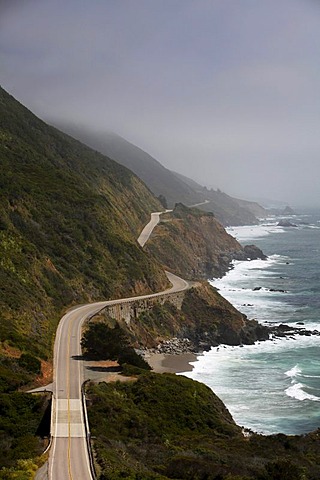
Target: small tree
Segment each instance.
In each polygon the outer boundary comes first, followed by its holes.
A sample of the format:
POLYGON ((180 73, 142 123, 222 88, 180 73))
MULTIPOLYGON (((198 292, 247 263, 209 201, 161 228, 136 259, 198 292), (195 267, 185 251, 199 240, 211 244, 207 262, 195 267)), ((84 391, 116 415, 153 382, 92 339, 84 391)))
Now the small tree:
POLYGON ((97 323, 91 323, 83 336, 81 343, 85 356, 90 359, 97 360, 104 360, 109 359, 118 361, 120 365, 126 363, 144 369, 150 369, 149 365, 141 356, 137 354, 133 347, 129 343, 128 339, 125 333, 121 328, 117 322, 114 328, 112 328, 101 322, 97 323))
POLYGON ((81 343, 82 348, 86 356, 91 359, 102 360, 110 359, 111 360, 117 360, 120 345, 127 345, 127 340, 118 323, 113 329, 103 323, 99 322, 100 323, 91 323, 83 336, 81 343))
POLYGON ((143 357, 136 352, 131 346, 128 346, 124 348, 119 352, 118 361, 120 365, 127 364, 146 370, 151 370, 150 366, 143 357))

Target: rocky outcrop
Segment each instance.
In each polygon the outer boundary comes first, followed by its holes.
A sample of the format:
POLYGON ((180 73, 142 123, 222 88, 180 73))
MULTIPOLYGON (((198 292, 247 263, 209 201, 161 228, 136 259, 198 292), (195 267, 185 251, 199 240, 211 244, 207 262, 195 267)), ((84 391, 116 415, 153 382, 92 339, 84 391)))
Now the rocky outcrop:
POLYGON ((227 234, 224 228, 215 218, 213 214, 201 212, 196 209, 189 209, 181 204, 178 204, 172 213, 164 215, 161 222, 155 230, 146 247, 167 269, 173 271, 184 278, 191 279, 207 278, 221 276, 229 269, 229 265, 235 253, 242 251, 242 247, 232 236, 227 234))
POLYGON ((264 260, 268 257, 262 252, 263 251, 254 245, 248 245, 244 246, 242 251, 238 253, 237 252, 233 259, 240 260, 253 260, 260 259, 264 260))
POLYGON ((219 344, 237 345, 246 344, 252 344, 258 340, 265 340, 269 338, 268 328, 264 327, 255 320, 249 320, 245 315, 240 312, 207 283, 203 283, 200 288, 191 290, 185 297, 183 308, 183 312, 188 316, 193 319, 193 324, 191 329, 187 327, 184 330, 185 336, 189 338, 202 349, 206 349, 219 344))
POLYGON ((196 353, 196 350, 192 342, 187 338, 180 338, 174 337, 171 339, 162 341, 158 344, 156 348, 151 350, 152 353, 175 354, 189 353, 190 352, 196 353))
MULTIPOLYGON (((275 326, 270 326, 269 328, 271 335, 272 339, 273 338, 291 337, 296 335, 303 336, 320 336, 320 332, 317 330, 308 330, 303 327, 296 327, 291 325, 282 324, 275 326)), ((303 325, 303 322, 298 322, 297 325, 303 325)))
POLYGON ((297 225, 292 223, 288 220, 282 220, 278 222, 277 226, 286 227, 297 227, 297 225))
POLYGON ((168 302, 163 304, 155 303, 130 321, 130 325, 123 322, 122 326, 130 336, 132 344, 138 349, 167 354, 179 354, 189 352, 197 353, 221 344, 237 346, 253 344, 257 341, 273 340, 284 337, 295 338, 299 336, 319 336, 320 332, 316 330, 306 330, 302 322, 292 325, 281 324, 265 326, 253 319, 249 319, 234 307, 218 293, 216 289, 206 282, 202 282, 184 293, 184 299, 180 309, 168 302))
POLYGON ((146 247, 167 269, 187 279, 215 278, 224 275, 230 268, 232 259, 243 260, 261 258, 266 258, 261 250, 252 245, 243 248, 235 238, 228 234, 219 221, 210 213, 188 208, 181 204, 177 204, 173 212, 163 215, 161 222, 154 231, 146 247))
POLYGON ((267 208, 266 210, 269 215, 282 215, 287 216, 296 215, 296 212, 289 206, 284 207, 286 208, 267 208))
POLYGON ((295 211, 289 206, 286 206, 283 211, 282 214, 285 215, 296 215, 295 211))
POLYGON ((212 287, 206 282, 201 282, 195 287, 185 292, 183 301, 180 310, 170 303, 156 304, 130 321, 130 325, 122 324, 131 338, 132 342, 136 348, 158 349, 159 344, 161 353, 182 353, 186 351, 200 351, 210 349, 210 347, 222 344, 234 345, 251 344, 258 340, 265 340, 269 338, 269 329, 261 325, 256 321, 248 319, 219 294, 216 289, 212 287))

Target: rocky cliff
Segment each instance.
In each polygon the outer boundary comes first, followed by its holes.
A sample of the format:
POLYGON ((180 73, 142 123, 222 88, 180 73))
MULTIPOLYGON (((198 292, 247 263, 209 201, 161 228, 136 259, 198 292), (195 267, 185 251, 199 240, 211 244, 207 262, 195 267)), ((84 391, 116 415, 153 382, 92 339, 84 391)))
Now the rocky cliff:
POLYGON ((198 351, 222 344, 234 345, 251 344, 258 340, 265 340, 269 338, 269 330, 254 320, 249 320, 220 295, 216 289, 210 286, 208 282, 197 282, 193 288, 185 292, 181 301, 172 303, 169 298, 164 304, 155 299, 151 302, 136 316, 132 316, 130 322, 120 321, 121 325, 129 335, 134 346, 141 349, 160 349, 164 341, 169 348, 165 353, 180 353, 180 351, 198 351), (170 342, 175 337, 178 341, 170 342))
POLYGON ((210 213, 206 213, 196 209, 190 209, 181 204, 177 204, 173 212, 163 215, 161 223, 157 226, 145 248, 160 260, 168 270, 189 279, 210 278, 222 276, 230 267, 231 259, 257 258, 263 255, 261 251, 251 249, 251 253, 245 251, 235 238, 228 234, 218 220, 210 213))

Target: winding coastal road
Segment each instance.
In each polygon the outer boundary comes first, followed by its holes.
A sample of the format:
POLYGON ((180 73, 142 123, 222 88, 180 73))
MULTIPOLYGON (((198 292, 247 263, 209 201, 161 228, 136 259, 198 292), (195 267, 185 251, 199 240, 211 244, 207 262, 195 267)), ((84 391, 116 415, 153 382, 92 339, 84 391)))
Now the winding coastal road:
POLYGON ((172 212, 172 210, 167 210, 163 212, 157 212, 151 213, 151 219, 147 225, 145 226, 137 240, 141 247, 143 247, 150 237, 153 230, 160 220, 160 215, 164 213, 172 212))
MULTIPOLYGON (((86 414, 86 407, 82 392, 83 376, 83 365, 81 359, 81 329, 84 323, 106 307, 114 304, 150 298, 165 294, 183 291, 190 288, 191 284, 171 273, 166 272, 172 287, 162 292, 154 294, 115 300, 99 302, 76 307, 68 311, 61 319, 57 330, 54 349, 54 371, 51 429, 52 442, 50 450, 48 473, 50 480, 92 480, 88 442, 89 429, 86 414)), ((139 244, 143 247, 150 236, 154 228, 158 223, 162 212, 151 213, 151 220, 141 233, 138 240, 139 244)))

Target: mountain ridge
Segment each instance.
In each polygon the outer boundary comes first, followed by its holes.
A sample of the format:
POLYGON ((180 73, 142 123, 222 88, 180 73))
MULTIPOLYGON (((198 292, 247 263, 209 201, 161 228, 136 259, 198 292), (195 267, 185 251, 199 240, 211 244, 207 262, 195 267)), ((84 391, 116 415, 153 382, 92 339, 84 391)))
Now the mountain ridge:
POLYGON ((168 207, 172 208, 177 203, 182 203, 186 205, 191 205, 208 201, 205 205, 198 207, 206 211, 211 211, 224 226, 232 225, 257 224, 258 220, 248 207, 251 202, 241 204, 235 199, 219 190, 215 191, 202 186, 193 180, 179 173, 171 171, 142 149, 133 144, 122 137, 112 132, 96 133, 84 127, 61 123, 56 125, 61 129, 97 150, 129 168, 137 174, 157 197, 165 197, 168 207))

